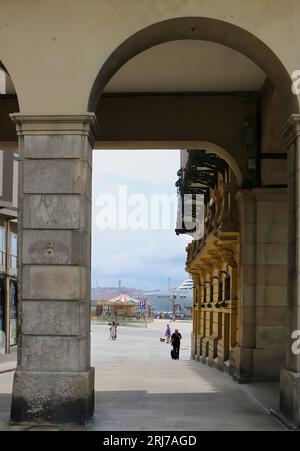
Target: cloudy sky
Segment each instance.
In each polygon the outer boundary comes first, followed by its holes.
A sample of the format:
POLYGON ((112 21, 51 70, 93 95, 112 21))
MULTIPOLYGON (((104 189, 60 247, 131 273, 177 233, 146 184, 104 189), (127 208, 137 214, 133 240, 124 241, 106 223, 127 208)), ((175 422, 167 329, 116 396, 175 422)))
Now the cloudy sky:
POLYGON ((100 286, 118 286, 118 280, 122 280, 122 286, 146 289, 167 289, 168 277, 172 277, 172 287, 178 286, 187 276, 184 270, 186 255, 185 251, 188 241, 186 237, 177 237, 174 231, 177 205, 175 183, 180 165, 180 151, 114 151, 96 150, 94 154, 93 179, 93 233, 92 282, 93 286, 97 286, 97 280, 100 286), (164 203, 168 208, 161 209, 157 200, 160 195, 164 203))

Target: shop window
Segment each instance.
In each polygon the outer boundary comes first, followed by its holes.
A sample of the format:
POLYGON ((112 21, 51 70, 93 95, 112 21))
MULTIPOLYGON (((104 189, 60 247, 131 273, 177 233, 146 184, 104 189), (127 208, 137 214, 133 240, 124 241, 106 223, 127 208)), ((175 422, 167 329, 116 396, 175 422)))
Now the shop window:
POLYGON ((5 266, 6 264, 6 231, 4 227, 0 226, 0 266, 5 266))
POLYGON ((5 353, 6 343, 6 338, 5 331, 6 327, 5 326, 5 286, 4 279, 2 276, 0 279, 0 354, 4 354, 5 353))
POLYGON ((0 333, 1 331, 4 332, 5 330, 5 286, 4 279, 2 276, 0 279, 0 333))
POLYGON ((10 287, 9 291, 10 299, 10 346, 14 346, 17 345, 17 282, 14 280, 10 280, 10 287))
POLYGON ((10 268, 12 269, 16 269, 17 267, 17 234, 15 233, 11 233, 10 236, 10 268))

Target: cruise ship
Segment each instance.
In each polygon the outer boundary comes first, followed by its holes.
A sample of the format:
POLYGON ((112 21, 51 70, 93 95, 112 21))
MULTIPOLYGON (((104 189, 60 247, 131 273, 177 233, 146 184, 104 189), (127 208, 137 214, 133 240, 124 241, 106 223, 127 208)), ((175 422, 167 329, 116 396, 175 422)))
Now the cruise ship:
POLYGON ((167 291, 155 290, 153 291, 144 293, 145 297, 152 307, 152 311, 155 313, 165 313, 167 314, 172 312, 172 295, 171 291, 165 290, 167 291))
POLYGON ((193 287, 194 287, 192 279, 186 279, 177 289, 173 290, 172 295, 174 303, 176 316, 179 316, 191 318, 192 317, 193 299, 193 287))
POLYGON ((187 279, 177 288, 169 291, 168 290, 164 291, 159 290, 145 293, 146 298, 152 306, 153 312, 156 313, 169 313, 173 314, 174 311, 176 317, 187 318, 192 318, 193 294, 193 283, 192 279, 187 279))

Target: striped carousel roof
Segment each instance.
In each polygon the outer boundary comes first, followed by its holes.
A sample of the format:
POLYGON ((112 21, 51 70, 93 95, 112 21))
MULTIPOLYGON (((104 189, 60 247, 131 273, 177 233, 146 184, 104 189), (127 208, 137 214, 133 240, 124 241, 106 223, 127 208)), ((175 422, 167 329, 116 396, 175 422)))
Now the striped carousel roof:
POLYGON ((120 295, 114 298, 109 300, 109 303, 121 305, 138 305, 139 303, 140 302, 131 297, 125 294, 120 294, 120 295))

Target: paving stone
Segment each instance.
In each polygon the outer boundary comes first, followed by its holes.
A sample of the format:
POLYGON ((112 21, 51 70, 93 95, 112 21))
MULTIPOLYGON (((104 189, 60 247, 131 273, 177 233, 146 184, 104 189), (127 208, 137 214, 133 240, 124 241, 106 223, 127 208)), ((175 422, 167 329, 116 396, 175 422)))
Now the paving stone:
MULTIPOLYGON (((119 328, 117 342, 108 341, 108 326, 94 325, 92 337, 92 360, 96 370, 95 416, 92 423, 83 428, 58 425, 58 430, 147 431, 216 431, 220 430, 231 431, 281 431, 286 430, 268 413, 270 408, 278 409, 278 384, 264 384, 238 385, 228 376, 216 370, 190 360, 190 324, 186 323, 175 324, 183 333, 183 350, 180 360, 175 362, 170 359, 170 347, 158 341, 167 323, 158 321, 146 328, 119 328)), ((23 430, 15 426, 9 426, 10 394, 13 374, 0 375, 0 430, 23 430)))

